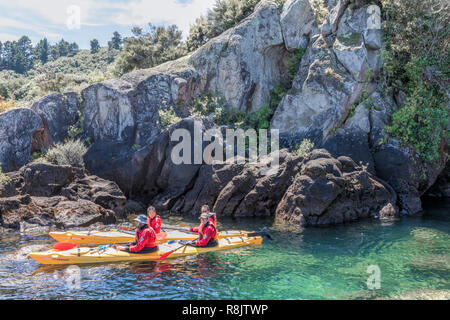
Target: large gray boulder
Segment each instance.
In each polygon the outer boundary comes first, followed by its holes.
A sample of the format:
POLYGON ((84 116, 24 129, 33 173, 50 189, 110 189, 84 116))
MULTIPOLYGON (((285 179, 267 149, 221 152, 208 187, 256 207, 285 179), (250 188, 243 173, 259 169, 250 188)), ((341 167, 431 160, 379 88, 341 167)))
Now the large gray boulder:
POLYGON ((31 109, 40 116, 44 124, 43 139, 43 147, 47 148, 56 143, 64 141, 68 136, 68 131, 70 127, 76 124, 79 119, 79 113, 78 97, 76 93, 67 93, 63 94, 55 93, 42 98, 32 105, 31 109))
POLYGON ((43 123, 40 117, 30 109, 17 108, 0 114, 0 162, 4 171, 12 171, 18 169, 29 161, 33 149, 34 139, 38 131, 43 129, 43 123))
POLYGON ((125 75, 121 78, 95 84, 83 90, 82 95, 84 100, 83 117, 85 134, 95 143, 105 143, 109 142, 122 143, 130 147, 134 145, 145 146, 160 133, 161 129, 159 122, 159 110, 165 107, 177 107, 183 104, 191 102, 195 96, 197 75, 195 71, 185 66, 178 67, 182 60, 166 64, 153 69, 138 71, 125 75))
POLYGON ((317 30, 317 24, 315 20, 314 13, 311 7, 309 0, 288 0, 284 3, 281 15, 281 23, 285 46, 287 50, 292 51, 301 48, 306 48, 309 42, 309 39, 312 33, 317 30))
POLYGON ((235 27, 228 30, 199 49, 189 58, 189 62, 200 75, 202 91, 224 96, 233 107, 240 110, 256 110, 270 101, 270 92, 285 76, 285 69, 284 64, 286 51, 284 47, 283 35, 277 5, 272 1, 264 0, 257 5, 253 14, 248 17, 235 27))

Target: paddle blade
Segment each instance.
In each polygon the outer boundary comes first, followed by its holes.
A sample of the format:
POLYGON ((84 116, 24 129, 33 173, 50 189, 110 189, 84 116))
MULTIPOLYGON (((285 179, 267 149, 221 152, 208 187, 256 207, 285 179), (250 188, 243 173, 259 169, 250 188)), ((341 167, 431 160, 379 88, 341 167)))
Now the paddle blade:
POLYGON ((163 260, 164 260, 174 252, 178 250, 179 249, 175 249, 175 250, 170 251, 162 255, 159 259, 160 261, 163 260))
POLYGON ((65 251, 70 250, 81 246, 77 245, 79 244, 69 243, 56 243, 53 247, 53 249, 60 251, 65 251))

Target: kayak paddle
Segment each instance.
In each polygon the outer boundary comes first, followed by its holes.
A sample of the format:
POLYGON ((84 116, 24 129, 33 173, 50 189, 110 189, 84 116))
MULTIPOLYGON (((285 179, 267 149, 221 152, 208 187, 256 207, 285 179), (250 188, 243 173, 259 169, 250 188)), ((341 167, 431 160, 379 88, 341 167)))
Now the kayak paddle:
POLYGON ((176 251, 180 250, 179 249, 187 247, 190 244, 185 244, 177 248, 162 255, 159 259, 160 261, 164 260, 169 256, 176 251))

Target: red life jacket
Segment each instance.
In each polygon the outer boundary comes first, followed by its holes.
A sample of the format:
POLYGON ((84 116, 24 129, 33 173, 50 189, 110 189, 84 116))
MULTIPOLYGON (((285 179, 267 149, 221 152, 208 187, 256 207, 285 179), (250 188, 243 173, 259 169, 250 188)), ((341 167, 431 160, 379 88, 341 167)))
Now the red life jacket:
POLYGON ((207 246, 208 245, 212 243, 210 242, 216 242, 218 238, 217 231, 214 225, 208 221, 203 227, 199 229, 199 238, 197 242, 196 241, 196 246, 203 247, 207 246))
POLYGON ((211 213, 211 217, 209 219, 210 222, 213 223, 213 224, 217 231, 217 218, 216 213, 211 213))
POLYGON ((161 233, 162 220, 161 219, 159 215, 157 215, 152 219, 148 217, 147 218, 147 222, 148 226, 152 227, 156 233, 157 234, 161 233))
POLYGON ((153 228, 147 226, 143 228, 136 230, 136 245, 130 247, 130 252, 139 252, 143 250, 145 248, 153 248, 157 246, 156 239, 156 234, 153 228))

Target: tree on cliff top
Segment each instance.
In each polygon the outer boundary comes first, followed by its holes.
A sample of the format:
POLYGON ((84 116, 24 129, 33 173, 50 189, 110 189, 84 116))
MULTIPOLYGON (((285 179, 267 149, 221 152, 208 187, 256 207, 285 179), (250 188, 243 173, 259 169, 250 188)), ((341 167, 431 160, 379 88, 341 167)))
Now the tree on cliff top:
POLYGON ((157 27, 149 23, 149 31, 144 33, 143 29, 139 27, 132 28, 133 36, 125 38, 124 45, 115 62, 114 73, 119 76, 128 72, 139 69, 151 68, 165 62, 177 59, 185 55, 186 51, 182 43, 182 33, 175 24, 167 27, 161 26, 157 27))

